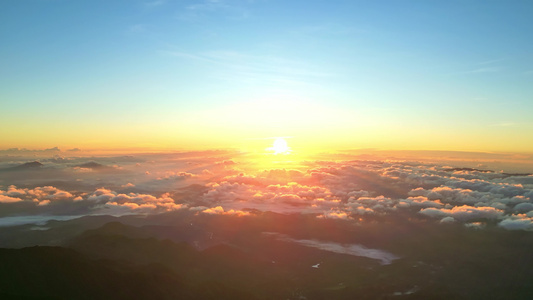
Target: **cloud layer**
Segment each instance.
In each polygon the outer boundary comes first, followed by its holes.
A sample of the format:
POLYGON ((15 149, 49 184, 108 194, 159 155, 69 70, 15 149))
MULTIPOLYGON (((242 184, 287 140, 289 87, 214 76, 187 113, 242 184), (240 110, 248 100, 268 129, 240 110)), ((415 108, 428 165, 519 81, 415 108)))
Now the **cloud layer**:
POLYGON ((200 214, 218 214, 249 216, 254 210, 287 213, 315 214, 317 218, 359 221, 372 216, 405 215, 440 223, 491 224, 508 229, 533 230, 533 176, 529 174, 515 174, 470 168, 461 168, 411 161, 369 160, 326 160, 301 162, 293 168, 253 168, 242 154, 218 151, 184 153, 89 157, 80 156, 62 157, 46 152, 39 160, 41 167, 27 169, 13 168, 29 161, 26 157, 4 156, 0 162, 0 205, 3 218, 18 215, 156 214, 183 209, 194 211, 200 214))

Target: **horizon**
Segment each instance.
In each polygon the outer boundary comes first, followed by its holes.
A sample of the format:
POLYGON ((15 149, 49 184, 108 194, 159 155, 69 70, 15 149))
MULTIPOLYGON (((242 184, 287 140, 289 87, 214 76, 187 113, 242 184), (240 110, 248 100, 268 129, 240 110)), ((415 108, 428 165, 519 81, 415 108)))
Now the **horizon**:
POLYGON ((33 161, 42 162, 59 159, 66 161, 77 158, 84 159, 120 156, 173 155, 180 156, 186 154, 194 156, 229 155, 231 159, 254 167, 246 171, 258 172, 270 169, 290 169, 309 162, 327 161, 336 162, 356 160, 367 161, 392 161, 441 165, 448 165, 454 167, 472 168, 482 170, 504 173, 512 173, 533 174, 533 154, 516 152, 485 152, 463 151, 423 150, 392 150, 371 148, 322 151, 304 151, 300 149, 291 147, 290 138, 264 138, 260 144, 254 148, 207 148, 202 150, 194 149, 164 149, 144 148, 122 149, 85 149, 75 148, 63 150, 58 147, 39 149, 16 148, 0 149, 0 166, 15 166, 19 164, 33 161), (274 149, 278 140, 283 140, 283 151, 274 149))

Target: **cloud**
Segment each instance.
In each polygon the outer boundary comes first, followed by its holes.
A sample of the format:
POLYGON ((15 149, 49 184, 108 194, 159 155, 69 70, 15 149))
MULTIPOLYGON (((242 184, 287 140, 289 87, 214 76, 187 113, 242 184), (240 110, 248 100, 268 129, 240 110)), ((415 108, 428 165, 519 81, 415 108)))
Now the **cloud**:
POLYGON ((515 206, 513 210, 517 212, 525 213, 529 212, 533 210, 533 203, 528 202, 526 203, 520 203, 515 206))
POLYGON ((0 203, 13 203, 23 201, 22 199, 8 196, 0 194, 0 203))
MULTIPOLYGON (((64 214, 66 211, 83 214, 97 214, 108 213, 114 215, 119 215, 125 213, 157 213, 176 210, 183 208, 184 204, 175 203, 168 193, 163 194, 158 197, 150 194, 134 193, 125 194, 116 192, 110 189, 100 188, 89 194, 85 195, 76 195, 52 186, 36 187, 32 189, 25 188, 20 189, 12 185, 5 191, 0 190, 0 203, 25 203, 29 205, 34 205, 38 207, 48 207, 46 212, 53 213, 64 214), (13 197, 9 195, 17 195, 17 197, 13 197)), ((33 213, 43 213, 44 211, 37 210, 33 213)), ((16 212, 19 214, 24 212, 24 210, 16 212)), ((20 208, 26 210, 28 206, 20 208)))
POLYGON ((204 0, 194 4, 186 6, 184 10, 178 16, 179 19, 183 21, 193 21, 204 20, 208 18, 220 18, 235 20, 245 19, 250 16, 250 12, 248 8, 242 5, 231 4, 227 1, 219 0, 204 0))
POLYGON ((38 153, 40 154, 54 152, 61 152, 61 150, 57 147, 51 147, 53 148, 41 149, 37 149, 17 148, 12 148, 1 150, 0 149, 0 153, 9 154, 25 154, 38 153))
POLYGON ((16 156, 6 155, 0 163, 7 167, 37 159, 45 165, 39 170, 30 170, 23 172, 0 172, 0 209, 2 216, 33 214, 64 215, 111 214, 155 214, 184 209, 210 214, 227 214, 244 215, 254 210, 284 213, 312 214, 318 218, 352 220, 361 218, 385 217, 398 214, 407 218, 426 216, 426 222, 457 223, 470 223, 479 219, 490 219, 487 228, 497 220, 502 228, 528 230, 529 215, 533 210, 533 177, 525 173, 508 173, 462 167, 452 167, 444 164, 409 161, 347 159, 306 161, 287 169, 278 168, 253 170, 247 162, 247 154, 217 151, 107 156, 84 156, 74 153, 61 157, 53 151, 16 156), (119 167, 107 169, 73 167, 86 165, 92 162, 92 166, 106 165, 119 167))
POLYGON ((326 212, 316 217, 318 218, 329 219, 341 219, 345 220, 350 219, 350 217, 348 213, 341 211, 332 211, 334 210, 326 212))
POLYGON ((42 200, 44 201, 39 201, 38 204, 38 206, 41 206, 48 205, 52 202, 49 200, 42 200))
POLYGON ((209 208, 202 210, 202 213, 209 214, 229 215, 244 216, 249 216, 250 214, 250 212, 243 211, 239 210, 235 210, 231 209, 227 211, 226 212, 222 206, 216 206, 218 207, 209 208))
POLYGON ((426 208, 431 207, 436 208, 440 208, 444 206, 445 205, 438 200, 433 201, 423 196, 419 196, 415 197, 410 197, 406 199, 400 200, 399 206, 404 207, 417 207, 426 208))
POLYGON ((176 203, 167 192, 159 197, 148 194, 131 193, 127 194, 118 193, 114 191, 103 188, 100 188, 86 198, 87 200, 101 204, 103 208, 100 213, 108 212, 114 215, 125 213, 157 213, 176 210, 183 208, 183 204, 176 203))
POLYGON ((275 184, 265 185, 271 179, 252 176, 231 176, 229 181, 223 181, 219 183, 208 183, 209 190, 203 195, 203 199, 208 202, 215 203, 223 203, 227 206, 232 206, 240 209, 244 208, 264 210, 266 206, 275 211, 294 211, 299 210, 303 211, 310 210, 315 211, 324 210, 328 210, 332 207, 339 206, 340 200, 325 187, 304 185, 294 182, 290 182, 286 184, 275 184))
POLYGON ((220 206, 219 206, 212 208, 208 208, 202 211, 203 213, 210 214, 222 214, 224 213, 224 209, 220 206))
POLYGON ((415 189, 409 192, 409 195, 420 197, 425 197, 429 200, 438 200, 444 203, 457 204, 455 205, 463 204, 467 204, 472 205, 481 202, 488 202, 494 199, 493 195, 489 193, 485 193, 474 191, 467 189, 458 188, 454 188, 443 186, 428 190, 420 188, 415 189))
POLYGON ((316 70, 317 68, 303 61, 289 59, 268 55, 254 55, 242 52, 223 50, 213 51, 198 53, 192 53, 172 50, 162 52, 179 58, 200 62, 215 67, 211 75, 224 80, 233 81, 237 81, 245 83, 276 84, 299 85, 306 84, 309 80, 316 79, 321 79, 334 76, 334 74, 316 70))
POLYGON ((440 222, 441 223, 453 223, 457 221, 452 217, 445 217, 441 219, 440 222))
POLYGON ((498 72, 500 69, 496 67, 482 67, 484 68, 480 68, 465 72, 463 73, 491 73, 498 72))
POLYGON ((19 196, 26 195, 27 193, 27 189, 16 189, 18 188, 14 185, 10 185, 5 193, 6 195, 13 196, 19 196))
POLYGON ((232 184, 234 183, 250 185, 257 185, 257 186, 261 185, 265 185, 265 182, 260 180, 258 177, 250 175, 246 175, 242 173, 235 175, 227 176, 222 179, 224 181, 232 184))
POLYGON ((448 217, 452 217, 457 220, 466 221, 474 219, 494 219, 501 218, 504 212, 500 210, 493 207, 475 207, 464 205, 462 206, 456 206, 450 209, 426 208, 420 210, 420 213, 431 217, 441 218, 448 217))
POLYGON ((237 163, 232 160, 223 160, 225 161, 217 162, 216 165, 231 166, 235 165, 237 163))
POLYGON ((370 258, 372 259, 379 260, 381 264, 386 265, 392 263, 392 261, 398 259, 399 257, 391 253, 381 250, 368 248, 362 245, 358 244, 338 244, 340 243, 303 239, 294 239, 286 235, 275 233, 266 233, 264 234, 275 236, 280 240, 295 243, 304 246, 318 249, 330 252, 350 255, 370 258))
POLYGON ((27 201, 31 201, 38 202, 42 200, 58 200, 63 200, 72 198, 73 196, 70 192, 59 189, 55 187, 51 186, 38 187, 31 189, 26 188, 22 189, 17 188, 15 185, 10 185, 6 191, 0 191, 0 195, 11 196, 17 196, 27 201))
POLYGON ((26 190, 28 195, 35 197, 38 199, 68 199, 73 197, 73 196, 70 192, 64 191, 52 186, 46 186, 42 187, 37 187, 33 189, 30 189, 26 190))
POLYGON ((378 210, 391 209, 398 202, 387 197, 381 196, 376 197, 361 197, 355 200, 355 199, 350 198, 347 205, 351 207, 363 207, 370 210, 370 211, 374 210, 378 210))
POLYGON ((527 216, 527 215, 523 214, 519 214, 517 215, 513 215, 500 222, 498 225, 499 226, 506 229, 513 230, 521 230, 532 229, 533 227, 533 218, 527 216))
MULTIPOLYGON (((464 223, 465 227, 476 229, 482 229, 486 227, 486 224, 482 222, 473 222, 469 223, 464 223)), ((441 221, 442 223, 442 220, 441 221)))
POLYGON ((158 177, 157 180, 169 180, 173 179, 176 180, 180 180, 195 177, 196 175, 191 173, 185 172, 181 172, 165 171, 162 176, 158 177))

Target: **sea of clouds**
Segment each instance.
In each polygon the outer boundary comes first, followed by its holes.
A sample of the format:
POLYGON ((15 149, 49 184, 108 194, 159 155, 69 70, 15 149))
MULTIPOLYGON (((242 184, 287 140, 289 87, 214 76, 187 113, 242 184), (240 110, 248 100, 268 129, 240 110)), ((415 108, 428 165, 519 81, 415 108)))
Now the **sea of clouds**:
POLYGON ((39 153, 18 151, 4 152, 0 157, 0 224, 5 226, 26 220, 39 220, 91 215, 155 214, 178 210, 190 210, 200 214, 250 215, 254 210, 287 213, 315 214, 317 218, 328 218, 354 220, 370 215, 412 214, 425 217, 431 221, 443 223, 463 223, 468 226, 481 227, 487 222, 509 230, 533 230, 533 175, 526 173, 515 174, 481 168, 462 168, 449 166, 445 163, 433 163, 411 160, 365 159, 307 160, 283 169, 276 164, 253 168, 244 153, 220 151, 122 155, 83 155, 76 151, 63 152, 51 149, 39 153), (23 165, 36 160, 40 165, 23 165))

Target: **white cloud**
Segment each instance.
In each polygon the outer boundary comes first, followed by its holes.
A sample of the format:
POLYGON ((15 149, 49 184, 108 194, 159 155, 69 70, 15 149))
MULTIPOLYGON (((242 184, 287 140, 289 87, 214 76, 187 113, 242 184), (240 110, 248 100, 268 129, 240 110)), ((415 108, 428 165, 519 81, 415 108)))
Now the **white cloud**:
MULTIPOLYGON (((24 184, 16 184, 14 177, 0 172, 0 180, 6 187, 0 187, 0 204, 10 208, 4 214, 19 214, 31 206, 34 213, 59 214, 75 213, 79 214, 106 213, 118 215, 128 213, 154 214, 188 207, 192 210, 207 213, 237 214, 253 209, 286 213, 313 213, 321 218, 350 219, 360 215, 378 215, 418 213, 435 218, 435 222, 467 222, 485 218, 500 220, 501 228, 528 229, 529 216, 533 211, 533 176, 486 171, 469 168, 455 168, 433 164, 424 164, 415 162, 366 160, 308 161, 302 163, 293 169, 271 169, 250 171, 243 158, 246 154, 233 155, 227 152, 200 152, 196 153, 148 154, 144 156, 90 157, 66 157, 61 159, 41 160, 47 164, 54 164, 54 168, 47 168, 27 173, 28 178, 20 179, 24 184), (121 170, 114 169, 111 173, 97 171, 83 172, 73 169, 72 165, 82 165, 90 161, 104 165, 120 165, 121 170), (53 181, 62 182, 56 187, 45 183, 53 181), (106 188, 94 188, 105 184, 106 188)), ((12 166, 20 162, 9 161, 3 165, 12 166)))
POLYGON ((279 239, 284 241, 291 242, 304 246, 314 248, 330 252, 365 257, 373 259, 378 260, 384 265, 392 263, 392 261, 398 259, 399 257, 391 253, 378 249, 371 249, 359 244, 338 244, 340 243, 303 239, 293 239, 288 236, 280 234, 274 233, 266 233, 275 236, 279 239))
POLYGON ((520 215, 513 215, 507 218, 499 223, 498 226, 511 230, 521 230, 532 229, 533 227, 533 218, 527 216, 523 214, 518 214, 520 215))
POLYGON ((450 216, 446 217, 445 217, 440 220, 440 223, 453 223, 457 221, 452 217, 448 217, 450 216))
POLYGON ((420 211, 420 213, 431 217, 436 217, 441 218, 450 216, 457 220, 466 221, 473 219, 478 219, 482 218, 495 219, 499 218, 503 216, 503 211, 492 207, 475 207, 464 205, 462 206, 456 206, 450 209, 425 208, 420 211))

